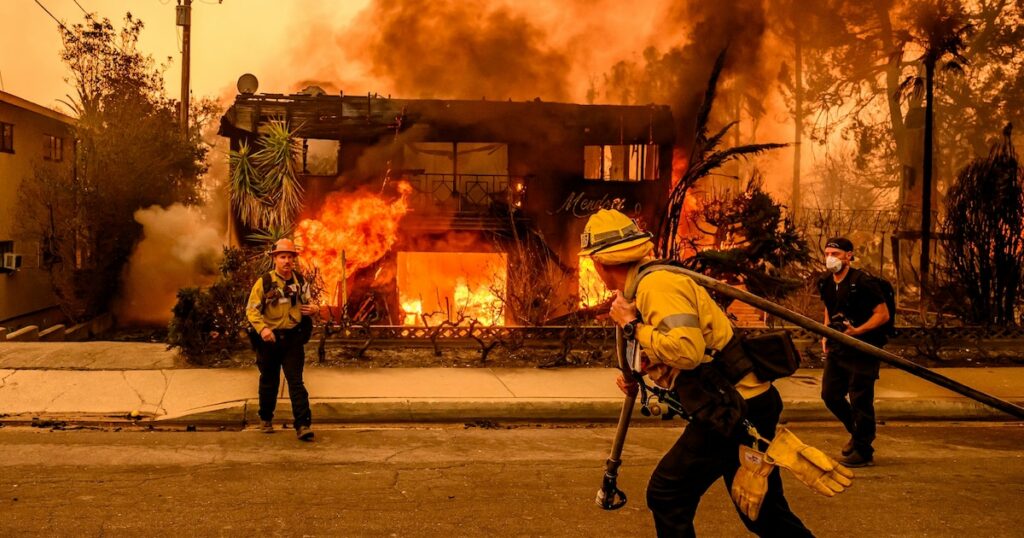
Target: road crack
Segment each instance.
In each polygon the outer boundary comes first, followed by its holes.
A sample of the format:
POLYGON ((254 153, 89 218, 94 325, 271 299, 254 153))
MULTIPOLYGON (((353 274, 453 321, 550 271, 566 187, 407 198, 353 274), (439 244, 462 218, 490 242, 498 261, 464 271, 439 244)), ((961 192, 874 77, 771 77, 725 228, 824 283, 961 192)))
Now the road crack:
POLYGON ((170 379, 166 370, 161 369, 160 372, 164 379, 164 388, 159 400, 156 406, 157 413, 167 415, 167 410, 163 407, 163 403, 169 389, 170 379))
POLYGON ((6 384, 7 379, 13 376, 13 375, 17 373, 17 370, 13 370, 8 374, 0 379, 0 389, 2 389, 6 384))

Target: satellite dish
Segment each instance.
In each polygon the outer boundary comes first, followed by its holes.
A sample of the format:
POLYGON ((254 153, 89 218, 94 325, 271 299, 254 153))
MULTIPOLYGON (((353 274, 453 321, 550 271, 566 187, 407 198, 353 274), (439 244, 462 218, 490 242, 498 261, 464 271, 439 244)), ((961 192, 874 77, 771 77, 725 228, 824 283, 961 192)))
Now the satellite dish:
POLYGON ((258 80, 252 73, 245 73, 237 80, 237 88, 240 93, 249 95, 255 93, 258 88, 258 80))

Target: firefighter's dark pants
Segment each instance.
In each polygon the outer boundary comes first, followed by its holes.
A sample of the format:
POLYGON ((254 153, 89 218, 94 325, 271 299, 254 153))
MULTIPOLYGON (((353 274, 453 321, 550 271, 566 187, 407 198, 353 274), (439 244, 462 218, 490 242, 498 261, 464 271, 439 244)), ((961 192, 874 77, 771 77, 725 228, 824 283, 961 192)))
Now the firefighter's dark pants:
POLYGON ((289 392, 294 420, 292 427, 311 426, 311 416, 308 395, 302 378, 304 363, 304 350, 298 329, 274 331, 276 342, 265 342, 257 335, 252 340, 256 353, 259 372, 259 417, 266 422, 273 419, 277 401, 277 394, 280 383, 280 374, 283 369, 289 392))
POLYGON ((830 358, 825 361, 821 395, 826 406, 844 426, 852 436, 854 449, 862 456, 869 459, 873 457, 872 443, 876 435, 876 425, 874 405, 874 387, 877 376, 877 366, 872 370, 861 371, 851 367, 848 362, 830 358))
MULTIPOLYGON (((739 467, 738 450, 740 438, 730 439, 699 423, 688 424, 679 439, 659 463, 650 480, 647 491, 648 506, 653 514, 658 537, 696 537, 693 521, 701 496, 722 476, 728 491, 739 467)), ((752 521, 738 511, 743 522, 751 532, 764 537, 800 537, 813 535, 790 509, 783 493, 783 486, 778 467, 769 475, 768 490, 757 521, 752 521)), ((768 391, 747 401, 748 407, 747 418, 764 438, 773 439, 782 407, 782 400, 773 385, 768 391)))

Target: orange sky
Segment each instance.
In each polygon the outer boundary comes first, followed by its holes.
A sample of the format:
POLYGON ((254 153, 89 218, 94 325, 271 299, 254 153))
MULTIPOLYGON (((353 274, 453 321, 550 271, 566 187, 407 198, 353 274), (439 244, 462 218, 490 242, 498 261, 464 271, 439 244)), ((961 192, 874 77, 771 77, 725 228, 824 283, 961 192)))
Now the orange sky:
MULTIPOLYGON (((309 19, 313 10, 317 19, 333 26, 342 26, 366 5, 366 0, 323 1, 303 0, 226 0, 218 5, 216 0, 194 0, 192 20, 192 95, 217 97, 234 90, 235 80, 244 72, 253 72, 261 80, 261 90, 276 91, 291 89, 280 86, 294 81, 295 73, 283 73, 279 68, 287 64, 292 37, 304 31, 299 21, 309 19)), ((64 109, 56 100, 69 93, 69 87, 64 81, 66 70, 59 57, 61 43, 56 23, 32 0, 0 0, 0 69, 4 90, 43 105, 64 109)), ((175 24, 175 0, 77 0, 85 9, 111 19, 119 27, 127 10, 145 22, 139 46, 158 61, 171 57, 172 63, 165 76, 169 96, 179 96, 180 74, 179 29, 175 24)), ((72 0, 40 0, 58 18, 68 25, 83 21, 84 13, 72 0)), ((377 90, 373 88, 353 88, 353 91, 377 90)))

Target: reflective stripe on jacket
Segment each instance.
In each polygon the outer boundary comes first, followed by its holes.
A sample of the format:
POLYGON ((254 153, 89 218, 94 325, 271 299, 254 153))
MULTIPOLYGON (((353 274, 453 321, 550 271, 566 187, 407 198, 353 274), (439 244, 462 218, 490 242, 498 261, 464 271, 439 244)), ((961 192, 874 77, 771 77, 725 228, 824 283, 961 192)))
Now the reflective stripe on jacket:
MULTIPOLYGON (((670 388, 681 370, 691 370, 703 363, 713 360, 705 351, 721 350, 733 336, 732 326, 725 314, 712 299, 704 288, 685 275, 668 271, 654 271, 643 278, 637 287, 636 305, 643 321, 637 330, 637 340, 646 352, 650 363, 647 372, 652 381, 661 387, 670 388)), ((760 381, 753 373, 749 373, 736 384, 736 388, 744 398, 749 399, 767 391, 771 383, 760 381)), ((631 268, 627 276, 627 287, 637 276, 639 268, 646 260, 631 268)))

